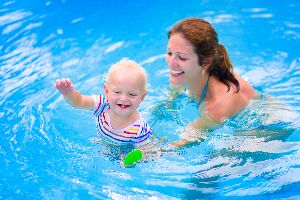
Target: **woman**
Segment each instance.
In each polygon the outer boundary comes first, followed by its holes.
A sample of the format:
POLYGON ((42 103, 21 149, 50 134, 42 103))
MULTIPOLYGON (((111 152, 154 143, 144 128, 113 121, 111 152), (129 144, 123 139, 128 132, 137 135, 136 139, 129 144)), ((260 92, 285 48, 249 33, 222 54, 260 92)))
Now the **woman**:
POLYGON ((232 70, 232 66, 225 48, 222 44, 219 44, 217 34, 213 27, 207 22, 201 19, 195 18, 187 18, 174 25, 168 34, 168 42, 166 59, 170 69, 170 81, 171 85, 178 89, 183 87, 187 89, 190 95, 198 102, 197 106, 198 112, 200 116, 190 124, 182 135, 182 139, 171 144, 178 147, 206 138, 205 135, 200 135, 207 129, 214 128, 228 118, 238 113, 248 102, 252 98, 258 94, 250 84, 243 79, 232 70))

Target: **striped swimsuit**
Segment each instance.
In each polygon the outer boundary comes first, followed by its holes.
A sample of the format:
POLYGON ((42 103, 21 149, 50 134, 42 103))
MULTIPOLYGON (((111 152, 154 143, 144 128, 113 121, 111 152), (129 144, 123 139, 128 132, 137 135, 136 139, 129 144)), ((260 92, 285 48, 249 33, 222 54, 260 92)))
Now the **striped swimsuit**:
POLYGON ((111 144, 117 145, 136 144, 140 144, 147 139, 148 139, 152 132, 151 128, 144 118, 140 114, 140 119, 139 119, 125 128, 120 130, 116 130, 112 128, 110 121, 110 117, 109 113, 110 107, 106 97, 103 95, 95 95, 94 98, 95 109, 94 114, 96 118, 97 128, 97 134, 102 140, 111 144))

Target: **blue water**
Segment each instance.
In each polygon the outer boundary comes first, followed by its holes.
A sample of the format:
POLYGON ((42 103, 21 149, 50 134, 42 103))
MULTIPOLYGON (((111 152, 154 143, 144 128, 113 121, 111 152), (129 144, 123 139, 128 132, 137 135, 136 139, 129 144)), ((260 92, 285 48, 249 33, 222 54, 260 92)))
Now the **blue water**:
POLYGON ((275 1, 261 0, 246 1, 230 0, 181 1, 177 0, 153 1, 81 1, 77 0, 45 1, 11 1, 5 0, 0 2, 0 164, 0 199, 169 199, 300 199, 300 121, 300 57, 299 53, 300 39, 300 3, 296 0, 275 1), (189 16, 201 17, 211 22, 219 34, 219 40, 226 46, 236 71, 251 83, 263 95, 260 101, 253 100, 240 114, 228 120, 218 129, 209 134, 207 139, 202 142, 168 154, 154 154, 153 157, 130 168, 123 168, 116 156, 118 149, 112 152, 103 145, 96 142, 96 128, 94 122, 93 113, 75 109, 67 105, 61 96, 52 85, 57 78, 70 77, 79 91, 86 94, 97 94, 103 92, 104 79, 109 66, 124 57, 134 59, 145 67, 149 75, 148 96, 139 109, 149 121, 155 131, 157 137, 166 143, 178 139, 181 130, 196 116, 194 103, 184 94, 173 101, 167 101, 169 88, 168 81, 168 69, 164 57, 167 41, 167 31, 176 21, 189 16))

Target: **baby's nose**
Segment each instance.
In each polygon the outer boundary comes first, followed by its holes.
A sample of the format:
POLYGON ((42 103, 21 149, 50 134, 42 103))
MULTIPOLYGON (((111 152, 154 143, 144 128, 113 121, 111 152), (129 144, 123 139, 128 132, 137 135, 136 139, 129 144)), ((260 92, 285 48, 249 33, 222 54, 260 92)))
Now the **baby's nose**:
POLYGON ((123 101, 127 101, 128 98, 126 94, 122 94, 120 97, 120 100, 123 101))

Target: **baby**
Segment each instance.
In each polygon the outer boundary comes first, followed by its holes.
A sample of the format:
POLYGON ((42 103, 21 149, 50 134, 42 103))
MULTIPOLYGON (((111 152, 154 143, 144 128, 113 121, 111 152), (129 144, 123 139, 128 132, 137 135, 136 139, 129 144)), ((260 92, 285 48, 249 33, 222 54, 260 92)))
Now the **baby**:
POLYGON ((152 134, 152 130, 146 121, 137 110, 138 106, 144 99, 147 93, 146 89, 147 75, 144 69, 139 65, 133 61, 128 59, 122 59, 122 60, 111 66, 108 73, 108 79, 104 86, 105 95, 100 95, 86 96, 75 90, 72 82, 68 79, 64 78, 56 81, 54 86, 62 93, 65 100, 74 107, 91 110, 94 110, 94 114, 96 118, 98 134, 102 140, 111 144, 120 145, 129 144, 138 145, 143 143, 152 134))

